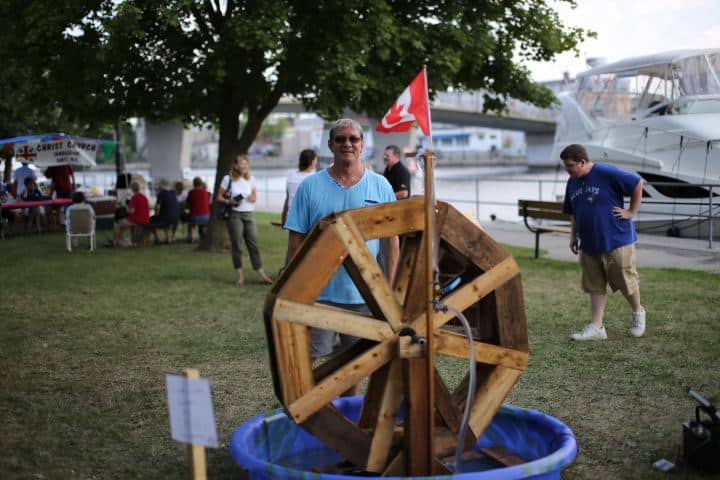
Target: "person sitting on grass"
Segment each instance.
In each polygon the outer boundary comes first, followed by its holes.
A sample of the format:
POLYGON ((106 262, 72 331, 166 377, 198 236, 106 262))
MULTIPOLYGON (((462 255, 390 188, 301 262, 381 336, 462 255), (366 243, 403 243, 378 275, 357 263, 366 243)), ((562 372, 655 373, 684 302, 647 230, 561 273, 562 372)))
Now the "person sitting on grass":
POLYGON ((114 227, 114 237, 112 245, 116 247, 121 246, 121 240, 123 232, 130 230, 137 225, 146 225, 150 223, 149 207, 149 203, 147 198, 144 194, 140 192, 140 187, 138 182, 131 182, 131 189, 133 194, 128 203, 127 213, 127 217, 116 220, 114 227))

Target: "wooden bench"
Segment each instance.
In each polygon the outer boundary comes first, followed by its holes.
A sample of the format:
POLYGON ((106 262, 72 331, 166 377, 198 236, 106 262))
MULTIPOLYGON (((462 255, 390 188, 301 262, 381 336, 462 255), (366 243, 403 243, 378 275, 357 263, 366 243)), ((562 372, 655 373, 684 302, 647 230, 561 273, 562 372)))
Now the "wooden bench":
POLYGON ((164 232, 165 243, 170 244, 173 237, 172 229, 172 225, 143 224, 141 225, 133 225, 131 232, 132 243, 137 246, 144 247, 151 245, 150 237, 153 233, 157 238, 157 230, 164 232))
POLYGON ((185 235, 187 241, 192 240, 189 236, 191 226, 192 227, 197 227, 198 233, 198 239, 201 241, 204 237, 206 233, 207 228, 211 220, 209 220, 206 222, 195 222, 188 220, 184 220, 179 223, 185 226, 185 235))
POLYGON ((544 233, 571 233, 571 229, 570 225, 553 224, 545 224, 539 223, 535 220, 550 220, 567 222, 571 222, 571 216, 567 214, 563 213, 563 202, 536 201, 519 199, 518 206, 519 215, 523 217, 525 226, 532 232, 535 233, 535 249, 534 258, 539 258, 539 243, 540 235, 544 233), (529 219, 534 220, 529 223, 529 219))

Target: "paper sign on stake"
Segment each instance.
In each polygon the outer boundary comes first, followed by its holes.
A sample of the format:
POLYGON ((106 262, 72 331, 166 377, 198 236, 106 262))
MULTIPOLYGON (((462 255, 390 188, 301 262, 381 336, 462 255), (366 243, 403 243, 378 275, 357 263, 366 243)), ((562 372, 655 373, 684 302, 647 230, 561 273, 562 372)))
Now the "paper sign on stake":
POLYGON ((171 438, 179 442, 217 448, 218 443, 209 383, 207 379, 202 378, 194 379, 189 379, 183 376, 167 374, 166 379, 171 431, 171 438))

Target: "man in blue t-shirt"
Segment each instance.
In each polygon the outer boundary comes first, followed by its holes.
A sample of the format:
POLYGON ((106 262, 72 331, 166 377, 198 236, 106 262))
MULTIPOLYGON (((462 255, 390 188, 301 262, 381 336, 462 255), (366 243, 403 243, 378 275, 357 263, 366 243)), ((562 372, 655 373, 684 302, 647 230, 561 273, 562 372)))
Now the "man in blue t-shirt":
MULTIPOLYGON (((333 165, 305 178, 298 188, 284 226, 289 232, 287 259, 291 259, 308 233, 321 219, 329 214, 349 209, 369 206, 395 201, 395 196, 391 186, 384 177, 363 168, 360 158, 364 145, 361 126, 352 119, 340 119, 333 124, 330 130, 328 144, 334 158, 333 165)), ((364 300, 345 268, 341 267, 331 279, 317 300, 322 303, 358 312, 368 312, 364 300)), ((331 353, 335 339, 335 332, 313 328, 311 352, 314 359, 331 353)), ((390 252, 388 258, 388 282, 393 285, 399 254, 398 236, 390 239, 390 252)), ((374 257, 379 253, 379 239, 366 242, 374 257)), ((346 346, 355 341, 354 337, 341 335, 341 345, 346 346)))
POLYGON ((607 301, 607 284, 613 291, 620 290, 632 308, 631 334, 637 338, 645 333, 645 311, 640 302, 639 278, 636 265, 635 244, 637 237, 632 219, 640 208, 644 182, 637 174, 626 172, 612 165, 591 162, 583 145, 571 144, 561 152, 560 157, 570 177, 567 182, 563 211, 572 216, 570 248, 573 253, 580 253, 580 263, 582 271, 582 289, 590 295, 592 319, 580 332, 571 335, 572 340, 602 340, 608 338, 602 321, 607 301), (624 208, 624 196, 631 196, 629 208, 624 208))

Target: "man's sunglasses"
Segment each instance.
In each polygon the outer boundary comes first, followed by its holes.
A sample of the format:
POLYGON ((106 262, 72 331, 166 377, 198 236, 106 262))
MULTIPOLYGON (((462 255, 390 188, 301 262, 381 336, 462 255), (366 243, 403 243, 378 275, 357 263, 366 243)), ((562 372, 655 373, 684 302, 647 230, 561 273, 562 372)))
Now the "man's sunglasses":
POLYGON ((344 144, 349 138, 350 143, 353 144, 358 144, 361 140, 362 142, 362 137, 358 136, 353 136, 337 135, 333 137, 333 142, 336 144, 340 145, 344 144))

